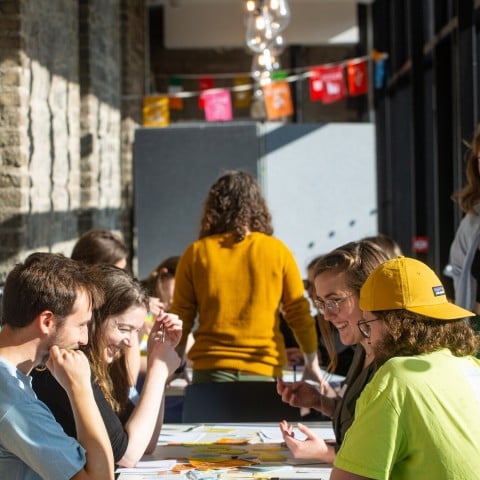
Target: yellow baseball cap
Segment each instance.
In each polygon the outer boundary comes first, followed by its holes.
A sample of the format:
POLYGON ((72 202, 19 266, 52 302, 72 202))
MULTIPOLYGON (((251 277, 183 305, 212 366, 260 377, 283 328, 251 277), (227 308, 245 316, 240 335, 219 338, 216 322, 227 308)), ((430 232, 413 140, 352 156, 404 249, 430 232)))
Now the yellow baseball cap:
POLYGON ((413 258, 399 257, 388 261, 376 268, 369 276, 361 289, 359 304, 361 309, 365 311, 377 311, 403 309, 432 318, 442 320, 451 320, 474 316, 475 314, 454 304, 448 302, 443 285, 433 270, 423 263, 413 258))

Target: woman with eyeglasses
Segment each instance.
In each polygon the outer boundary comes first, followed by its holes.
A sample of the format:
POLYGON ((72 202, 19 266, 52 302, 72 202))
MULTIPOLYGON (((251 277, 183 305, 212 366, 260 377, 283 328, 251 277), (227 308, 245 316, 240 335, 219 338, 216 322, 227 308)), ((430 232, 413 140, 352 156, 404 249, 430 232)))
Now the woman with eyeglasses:
POLYGON ((479 478, 480 462, 480 361, 474 357, 479 347, 479 339, 466 320, 475 314, 448 302, 444 287, 435 273, 427 265, 413 258, 399 257, 377 267, 370 275, 361 289, 359 305, 362 310, 362 317, 358 322, 359 331, 369 340, 378 370, 356 402, 355 418, 347 433, 335 460, 330 480, 405 479, 425 480, 436 479, 475 480, 479 478))
POLYGON ((279 424, 286 444, 296 458, 307 458, 329 463, 333 462, 336 452, 353 420, 356 401, 365 386, 374 375, 375 369, 373 352, 368 337, 363 334, 368 328, 365 324, 363 333, 358 329, 358 321, 363 318, 359 305, 359 291, 368 276, 377 266, 391 258, 371 239, 346 244, 321 257, 315 265, 314 282, 316 295, 314 301, 315 305, 326 321, 330 323, 338 332, 342 343, 346 345, 356 345, 355 353, 350 368, 338 394, 326 389, 318 389, 309 383, 303 382, 288 384, 282 381, 277 381, 277 390, 283 401, 293 406, 313 408, 332 418, 336 443, 328 443, 314 434, 309 428, 302 424, 298 424, 298 429, 306 435, 305 442, 295 438, 293 426, 284 421, 279 424))
MULTIPOLYGON (((136 406, 129 399, 129 376, 123 352, 129 348, 142 327, 148 311, 149 298, 140 283, 123 270, 111 265, 92 265, 92 271, 102 288, 105 300, 101 307, 93 311, 92 319, 89 323, 89 342, 82 349, 88 357, 93 375, 93 386, 95 398, 109 435, 116 464, 125 467, 133 467, 145 453, 151 453, 155 448, 163 419, 164 390, 167 379, 181 362, 175 349, 181 337, 182 324, 176 315, 161 314, 153 324, 148 340, 147 370, 143 387, 136 406), (119 368, 111 369, 114 362, 119 368)), ((37 371, 32 373, 34 390, 41 401, 45 402, 68 435, 76 436, 74 416, 65 392, 48 371, 37 371)))

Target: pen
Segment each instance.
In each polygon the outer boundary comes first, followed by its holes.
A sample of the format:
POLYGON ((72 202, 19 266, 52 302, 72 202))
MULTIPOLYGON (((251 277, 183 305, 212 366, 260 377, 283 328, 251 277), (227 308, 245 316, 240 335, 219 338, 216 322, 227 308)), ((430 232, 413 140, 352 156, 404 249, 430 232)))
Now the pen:
POLYGON ((296 364, 294 364, 293 367, 293 381, 296 382, 296 364))
POLYGON ((160 331, 160 340, 163 344, 165 341, 165 327, 166 326, 162 325, 160 331))

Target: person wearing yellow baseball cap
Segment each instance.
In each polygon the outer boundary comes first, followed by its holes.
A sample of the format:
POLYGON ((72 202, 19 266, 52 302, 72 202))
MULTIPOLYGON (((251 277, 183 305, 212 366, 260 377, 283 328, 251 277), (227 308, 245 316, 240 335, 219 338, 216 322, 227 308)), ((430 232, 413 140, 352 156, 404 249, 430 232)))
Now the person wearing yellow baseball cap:
POLYGON ((369 275, 360 292, 360 307, 363 311, 363 319, 358 322, 358 327, 373 349, 378 370, 357 401, 354 421, 347 433, 335 460, 330 480, 387 479, 443 480, 452 479, 473 480, 478 478, 480 466, 480 360, 474 357, 479 347, 479 339, 466 320, 473 313, 449 302, 442 284, 437 276, 427 265, 413 258, 399 257, 380 265, 369 275))

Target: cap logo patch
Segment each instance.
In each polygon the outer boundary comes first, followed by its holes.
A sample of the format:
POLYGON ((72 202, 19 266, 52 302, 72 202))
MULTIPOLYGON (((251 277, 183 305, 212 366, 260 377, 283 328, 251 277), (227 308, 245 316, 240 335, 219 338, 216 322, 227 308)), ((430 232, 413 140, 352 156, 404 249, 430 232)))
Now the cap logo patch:
POLYGON ((443 286, 442 285, 438 286, 432 287, 433 292, 436 297, 438 296, 445 295, 445 291, 443 286))

